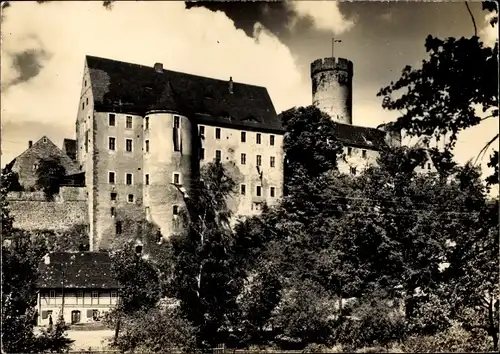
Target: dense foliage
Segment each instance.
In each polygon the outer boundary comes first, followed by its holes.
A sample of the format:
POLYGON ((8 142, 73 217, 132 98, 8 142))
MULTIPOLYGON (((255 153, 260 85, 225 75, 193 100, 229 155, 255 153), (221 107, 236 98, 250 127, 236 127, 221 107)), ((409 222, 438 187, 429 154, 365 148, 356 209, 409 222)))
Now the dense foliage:
POLYGON ((37 178, 36 183, 37 188, 43 190, 47 200, 52 200, 55 194, 59 193, 60 185, 66 175, 66 169, 61 163, 60 159, 56 157, 48 157, 50 158, 41 159, 37 168, 36 173, 37 178))

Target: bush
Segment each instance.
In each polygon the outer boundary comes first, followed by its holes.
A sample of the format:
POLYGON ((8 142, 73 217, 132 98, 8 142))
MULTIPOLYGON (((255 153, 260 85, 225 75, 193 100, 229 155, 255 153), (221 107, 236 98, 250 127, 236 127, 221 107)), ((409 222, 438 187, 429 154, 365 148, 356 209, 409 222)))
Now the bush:
POLYGON ((402 344, 401 348, 405 353, 424 352, 485 352, 493 350, 493 343, 484 330, 480 330, 472 332, 467 331, 461 326, 455 323, 447 330, 439 332, 434 335, 422 336, 413 335, 407 338, 402 344))

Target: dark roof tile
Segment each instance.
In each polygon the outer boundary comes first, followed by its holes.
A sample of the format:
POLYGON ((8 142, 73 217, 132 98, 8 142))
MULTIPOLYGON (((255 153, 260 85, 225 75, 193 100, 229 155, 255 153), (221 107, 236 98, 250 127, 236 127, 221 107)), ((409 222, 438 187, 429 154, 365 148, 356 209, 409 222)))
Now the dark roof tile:
POLYGON ((172 71, 164 70, 160 73, 156 72, 153 67, 139 65, 91 56, 87 56, 86 59, 90 74, 96 110, 145 115, 148 111, 161 109, 172 111, 198 119, 203 124, 217 124, 223 121, 235 128, 257 129, 283 132, 283 128, 271 100, 266 88, 263 87, 233 82, 233 94, 229 90, 229 81, 221 80, 172 71), (258 121, 252 123, 248 121, 248 117, 255 117, 258 121), (226 116, 232 117, 230 121, 224 118, 226 116))
POLYGON ((102 252, 55 252, 47 255, 50 261, 47 265, 43 259, 39 264, 39 268, 40 276, 37 284, 39 288, 59 288, 64 284, 64 288, 83 288, 106 289, 119 289, 119 284, 113 277, 111 273, 111 261, 108 253, 102 252))

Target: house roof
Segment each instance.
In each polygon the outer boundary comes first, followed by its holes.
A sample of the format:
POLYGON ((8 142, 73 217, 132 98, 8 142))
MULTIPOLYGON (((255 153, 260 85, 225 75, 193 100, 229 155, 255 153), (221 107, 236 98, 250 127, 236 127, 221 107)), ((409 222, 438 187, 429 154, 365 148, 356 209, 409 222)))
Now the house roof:
POLYGON ((364 148, 371 150, 380 150, 387 146, 386 137, 386 132, 380 129, 358 126, 338 123, 336 125, 336 133, 337 139, 346 145, 364 148))
POLYGON ((40 275, 37 284, 38 288, 59 288, 64 285, 65 288, 83 288, 106 289, 119 289, 119 284, 113 277, 111 273, 111 261, 108 253, 104 252, 54 252, 48 254, 39 264, 39 269, 40 275), (48 259, 48 264, 44 261, 48 259))
POLYGON ((69 139, 65 138, 63 142, 63 151, 72 159, 76 159, 77 145, 76 140, 72 139, 69 139))
POLYGON ((173 111, 196 119, 199 123, 216 125, 226 125, 232 127, 253 130, 267 130, 280 132, 284 131, 266 88, 242 83, 233 82, 232 94, 229 89, 229 80, 221 80, 188 74, 169 70, 158 72, 151 66, 146 66, 91 56, 86 56, 86 62, 90 73, 90 77, 94 99, 94 106, 97 111, 105 111, 144 115, 149 111, 158 110, 173 111))

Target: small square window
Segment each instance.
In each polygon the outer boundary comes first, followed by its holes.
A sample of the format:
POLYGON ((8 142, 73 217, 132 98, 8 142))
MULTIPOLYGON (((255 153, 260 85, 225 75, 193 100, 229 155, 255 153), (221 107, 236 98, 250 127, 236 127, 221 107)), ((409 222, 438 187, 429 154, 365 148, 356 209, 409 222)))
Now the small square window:
POLYGON ((115 173, 113 172, 109 172, 108 179, 108 180, 110 184, 115 184, 115 173))
POLYGON ((256 194, 257 196, 261 196, 261 186, 257 186, 256 189, 256 194))
POLYGON ((132 185, 133 181, 133 175, 131 173, 127 173, 126 176, 126 184, 128 185, 132 185))
POLYGON ((246 142, 246 132, 241 132, 241 142, 246 142))
POLYGON ((145 177, 145 184, 148 185, 149 185, 149 174, 146 174, 145 177))
POLYGON ((349 147, 347 149, 347 155, 350 156, 352 155, 352 149, 353 148, 349 147))
POLYGON ((174 173, 173 178, 173 183, 176 184, 180 184, 180 174, 178 173, 174 173))
POLYGON ((216 140, 217 139, 221 139, 221 130, 220 128, 216 128, 215 133, 216 140))
POLYGON ((203 126, 199 126, 199 134, 200 136, 204 136, 205 134, 205 127, 203 126))
POLYGON ((257 166, 261 166, 262 162, 262 158, 261 155, 257 155, 256 160, 256 164, 257 166))
POLYGON ((241 186, 241 195, 246 195, 246 186, 247 185, 243 184, 241 186))
POLYGON ((220 150, 216 150, 216 154, 215 159, 220 162, 221 160, 221 152, 220 150))
POLYGON ((113 192, 111 194, 110 192, 110 197, 111 201, 116 201, 117 197, 117 193, 113 192))
POLYGON ((366 150, 362 150, 362 158, 366 158, 367 154, 366 150))
POLYGON ((271 197, 275 197, 275 187, 271 187, 270 190, 270 195, 271 197))
POLYGON ((133 140, 131 139, 126 139, 126 151, 128 152, 132 152, 133 142, 133 140))
POLYGON ((178 215, 179 211, 179 207, 178 205, 174 205, 173 208, 173 215, 178 215))
POLYGON ((177 116, 172 117, 174 118, 174 128, 178 128, 176 129, 180 128, 180 118, 181 117, 177 116))
POLYGON ((245 153, 241 153, 241 164, 244 165, 246 164, 246 155, 245 153))
POLYGON ((116 147, 116 139, 113 137, 109 137, 109 150, 114 151, 116 147))
POLYGON ((273 146, 275 145, 275 137, 274 135, 270 135, 270 145, 273 146))
POLYGON ((204 148, 200 148, 200 160, 204 160, 205 156, 205 150, 204 148))
POLYGON ((262 134, 258 133, 256 135, 256 142, 257 144, 261 144, 261 135, 262 134))
POLYGON ((128 194, 128 201, 129 203, 133 203, 134 201, 134 195, 132 194, 128 194))
POLYGON ((270 158, 270 167, 275 167, 275 158, 276 157, 272 156, 270 158))
POLYGON ((92 298, 98 298, 99 296, 99 295, 98 291, 92 291, 92 298))
POLYGON ((147 115, 145 118, 145 129, 149 129, 149 118, 147 115))
POLYGON ((132 129, 133 123, 133 117, 131 116, 126 116, 126 128, 128 129, 132 129))
POLYGON ((116 122, 116 118, 115 114, 109 114, 109 126, 115 126, 116 122))
POLYGON ((117 292, 116 291, 112 291, 111 294, 111 298, 116 298, 117 296, 117 292))

